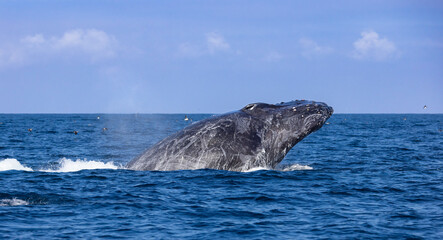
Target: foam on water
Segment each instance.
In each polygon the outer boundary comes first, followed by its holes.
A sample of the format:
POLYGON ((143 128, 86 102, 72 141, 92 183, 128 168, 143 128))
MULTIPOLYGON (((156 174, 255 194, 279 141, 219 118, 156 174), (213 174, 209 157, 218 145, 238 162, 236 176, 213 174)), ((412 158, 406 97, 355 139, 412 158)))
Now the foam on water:
POLYGON ((292 165, 283 165, 277 168, 278 170, 283 171, 289 171, 306 170, 312 170, 314 169, 310 166, 306 165, 294 164, 290 164, 292 165))
POLYGON ((89 161, 85 159, 84 160, 78 159, 74 161, 70 159, 64 158, 63 158, 59 160, 59 164, 58 168, 54 169, 44 169, 40 171, 49 172, 74 172, 84 170, 105 169, 119 169, 120 167, 113 164, 113 162, 107 162, 107 163, 96 161, 89 161))
POLYGON ((260 167, 254 167, 256 168, 252 168, 247 170, 241 171, 244 172, 251 172, 260 171, 264 171, 271 170, 270 168, 260 167))
POLYGON ((8 159, 0 160, 0 171, 18 170, 25 171, 33 171, 31 168, 23 166, 17 159, 7 158, 8 159))
POLYGON ((73 161, 72 159, 63 158, 58 161, 56 167, 45 169, 35 170, 31 168, 23 166, 17 159, 8 159, 0 160, 0 171, 18 170, 23 171, 30 171, 53 172, 74 172, 83 170, 106 169, 119 169, 124 168, 116 165, 112 162, 106 162, 108 163, 97 161, 89 161, 85 159, 84 160, 78 159, 73 161))
POLYGON ((29 205, 29 203, 27 201, 16 198, 11 198, 13 199, 0 199, 0 206, 14 206, 29 205))
MULTIPOLYGON (((82 159, 72 160, 67 158, 63 158, 59 160, 57 165, 51 168, 34 170, 34 169, 24 166, 16 159, 11 159, 7 158, 9 159, 0 160, 0 171, 18 170, 21 171, 30 171, 53 172, 74 172, 83 170, 106 169, 124 169, 124 167, 116 165, 112 162, 104 162, 82 159)), ((279 165, 274 169, 267 168, 263 167, 258 167, 249 169, 242 172, 268 171, 266 170, 286 171, 313 170, 313 168, 307 165, 293 164, 288 165, 279 165)))
POLYGON ((308 170, 312 170, 313 168, 307 165, 293 164, 289 164, 291 165, 279 165, 274 169, 267 168, 263 167, 258 167, 246 170, 245 172, 264 171, 268 170, 285 171, 291 171, 308 170))

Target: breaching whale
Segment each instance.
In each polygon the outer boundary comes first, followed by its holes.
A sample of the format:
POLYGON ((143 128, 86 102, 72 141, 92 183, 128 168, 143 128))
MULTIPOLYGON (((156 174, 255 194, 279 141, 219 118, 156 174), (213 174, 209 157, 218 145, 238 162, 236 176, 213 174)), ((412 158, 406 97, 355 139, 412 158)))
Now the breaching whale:
POLYGON ((134 170, 154 170, 165 171, 191 169, 214 169, 234 171, 246 171, 250 169, 259 167, 268 168, 273 168, 280 163, 291 148, 309 134, 319 129, 333 113, 333 108, 324 103, 312 101, 297 100, 289 102, 276 104, 257 103, 249 104, 240 110, 208 118, 190 125, 178 132, 166 138, 149 148, 145 152, 128 163, 127 168, 134 170))

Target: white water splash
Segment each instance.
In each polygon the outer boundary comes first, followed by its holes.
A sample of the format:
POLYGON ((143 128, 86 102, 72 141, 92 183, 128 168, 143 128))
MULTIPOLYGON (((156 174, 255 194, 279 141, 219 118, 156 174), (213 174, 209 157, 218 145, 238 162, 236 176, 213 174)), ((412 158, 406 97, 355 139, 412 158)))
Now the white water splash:
POLYGON ((11 198, 13 199, 0 199, 0 206, 14 206, 29 205, 29 203, 27 201, 16 198, 11 198))
POLYGON ((293 165, 289 165, 281 166, 281 168, 277 170, 284 171, 290 171, 307 170, 312 170, 314 169, 310 166, 306 165, 295 164, 291 164, 293 165))
POLYGON ((23 166, 17 159, 7 158, 9 159, 0 160, 0 171, 18 170, 25 171, 33 171, 31 168, 23 166))
MULTIPOLYGON (((24 171, 56 172, 75 172, 83 170, 106 169, 126 169, 122 166, 115 165, 113 162, 104 162, 89 160, 91 161, 85 160, 87 159, 82 160, 80 159, 74 160, 63 158, 58 161, 58 164, 51 168, 45 169, 34 170, 31 168, 24 166, 16 159, 8 159, 0 160, 0 172, 3 171, 15 170, 24 171)), ((293 164, 289 165, 279 165, 274 169, 267 168, 263 167, 258 167, 242 171, 243 172, 268 171, 266 170, 283 171, 291 171, 308 170, 312 170, 313 168, 307 165, 293 164)))
POLYGON ((71 160, 66 158, 62 158, 59 162, 59 168, 53 169, 48 169, 42 170, 40 171, 49 172, 74 172, 83 170, 104 169, 118 169, 120 168, 112 163, 114 162, 103 163, 105 162, 92 161, 82 160, 78 159, 74 161, 71 160))
POLYGON ((116 165, 112 162, 108 162, 106 163, 98 161, 91 161, 78 159, 73 161, 72 159, 63 158, 58 161, 58 165, 53 168, 48 169, 34 170, 31 168, 23 166, 17 159, 5 159, 0 161, 0 171, 18 170, 25 171, 30 171, 53 172, 74 172, 83 170, 106 169, 119 169, 124 168, 116 165))
POLYGON ((247 170, 241 171, 244 172, 249 172, 262 171, 271 170, 273 169, 262 167, 254 167, 256 168, 252 168, 247 170))
POLYGON ((243 171, 244 172, 264 171, 270 170, 281 171, 292 171, 309 170, 313 170, 313 168, 307 165, 293 164, 289 165, 279 165, 274 169, 267 168, 263 167, 258 167, 250 169, 243 171))

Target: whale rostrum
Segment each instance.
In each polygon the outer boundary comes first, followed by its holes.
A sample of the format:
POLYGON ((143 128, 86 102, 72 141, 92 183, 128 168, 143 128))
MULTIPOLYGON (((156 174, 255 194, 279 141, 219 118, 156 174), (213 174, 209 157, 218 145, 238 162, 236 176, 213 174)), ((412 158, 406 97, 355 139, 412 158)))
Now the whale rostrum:
POLYGON ((154 170, 165 171, 191 169, 214 169, 234 171, 246 171, 253 168, 273 168, 280 163, 291 148, 309 134, 319 129, 333 113, 333 108, 324 103, 304 100, 296 100, 277 104, 255 103, 247 105, 240 110, 208 118, 190 125, 178 132, 167 137, 146 150, 145 152, 128 163, 127 168, 134 170, 154 170))

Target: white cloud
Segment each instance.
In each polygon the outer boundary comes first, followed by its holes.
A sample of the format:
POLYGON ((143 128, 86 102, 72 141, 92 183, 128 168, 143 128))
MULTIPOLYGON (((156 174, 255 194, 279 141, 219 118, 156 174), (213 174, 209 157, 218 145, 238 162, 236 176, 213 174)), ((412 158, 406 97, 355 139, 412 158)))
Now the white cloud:
MULTIPOLYGON (((187 43, 189 42, 181 43, 178 47, 178 52, 177 56, 182 57, 199 57, 207 55, 213 55, 220 52, 225 52, 231 50, 230 44, 229 44, 220 33, 211 32, 206 34, 206 38, 204 43, 197 44, 187 43)), ((239 51, 235 51, 236 55, 240 54, 239 51)))
POLYGON ((206 36, 207 46, 210 53, 214 53, 217 51, 225 51, 230 49, 230 46, 226 41, 223 36, 217 33, 213 32, 206 34, 206 36))
POLYGON ((103 31, 92 29, 85 30, 79 29, 67 31, 60 38, 54 37, 51 39, 53 47, 57 49, 71 49, 80 50, 84 52, 92 55, 96 58, 102 58, 112 57, 114 54, 114 46, 116 41, 114 37, 109 35, 103 31))
POLYGON ((92 61, 96 61, 109 58, 114 56, 116 52, 117 42, 114 37, 101 30, 91 29, 77 29, 73 30, 67 31, 60 36, 52 36, 46 37, 42 34, 29 35, 24 37, 17 43, 7 47, 0 49, 0 66, 17 66, 21 64, 30 63, 34 61, 40 61, 46 58, 56 58, 78 56, 84 56, 92 61))
POLYGON ((395 56, 398 52, 394 43, 390 41, 386 38, 380 38, 378 34, 374 31, 366 31, 361 33, 362 37, 353 43, 354 49, 353 57, 357 59, 367 59, 384 60, 389 58, 395 56))
POLYGON ((307 58, 311 58, 316 56, 325 55, 330 53, 334 50, 332 48, 328 47, 321 46, 312 40, 307 38, 301 38, 299 41, 299 43, 302 49, 302 55, 307 58))
POLYGON ((46 40, 42 34, 35 34, 37 35, 29 36, 25 37, 21 39, 21 42, 27 44, 33 44, 38 45, 42 44, 46 42, 46 40))

